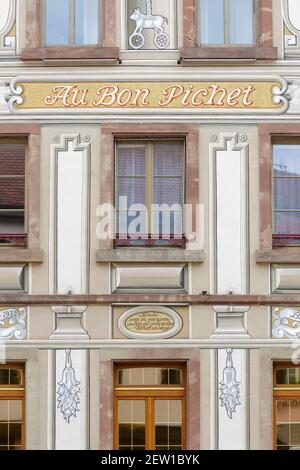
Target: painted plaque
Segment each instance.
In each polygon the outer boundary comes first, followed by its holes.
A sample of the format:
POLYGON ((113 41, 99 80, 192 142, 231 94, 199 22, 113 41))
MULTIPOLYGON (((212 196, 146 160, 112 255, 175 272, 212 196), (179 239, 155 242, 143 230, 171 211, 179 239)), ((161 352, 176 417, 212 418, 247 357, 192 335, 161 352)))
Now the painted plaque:
POLYGON ((239 80, 218 80, 159 82, 113 82, 81 81, 76 82, 50 81, 45 82, 36 80, 28 81, 16 78, 10 85, 11 93, 9 100, 9 108, 15 112, 21 112, 42 110, 66 112, 68 110, 81 112, 85 110, 91 112, 95 112, 103 110, 158 110, 176 109, 181 110, 190 110, 212 113, 237 111, 256 112, 260 110, 267 110, 272 113, 281 113, 286 111, 288 107, 288 100, 285 96, 288 86, 285 80, 281 76, 267 79, 239 80))
POLYGON ((118 326, 122 334, 127 337, 133 339, 159 339, 175 337, 181 330, 183 325, 182 320, 179 314, 170 308, 162 307, 148 308, 150 307, 136 307, 122 314, 119 319, 118 326))

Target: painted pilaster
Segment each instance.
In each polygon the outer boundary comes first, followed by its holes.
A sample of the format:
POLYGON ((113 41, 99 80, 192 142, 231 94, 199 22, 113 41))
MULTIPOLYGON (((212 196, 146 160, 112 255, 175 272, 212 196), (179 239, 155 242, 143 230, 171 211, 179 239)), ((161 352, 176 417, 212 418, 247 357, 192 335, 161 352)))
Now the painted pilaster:
MULTIPOLYGON (((211 268, 211 291, 220 294, 245 294, 249 292, 249 247, 248 224, 248 135, 232 132, 210 135, 210 171, 211 203, 210 210, 211 258, 213 262, 211 268)), ((245 450, 249 448, 248 382, 247 377, 248 367, 248 352, 243 350, 220 349, 212 352, 211 410, 213 426, 211 436, 211 446, 216 449, 223 450, 245 450)), ((212 307, 215 313, 215 327, 211 338, 225 339, 249 339, 250 335, 247 330, 245 317, 250 307, 234 307, 229 305, 212 307)))
MULTIPOLYGON (((49 275, 50 280, 49 291, 53 294, 86 294, 89 290, 89 218, 90 196, 90 137, 86 135, 74 134, 55 135, 52 139, 50 161, 50 220, 49 275)), ((52 423, 48 429, 48 446, 57 450, 89 450, 89 350, 69 350, 66 345, 65 349, 54 351, 52 359, 52 371, 49 377, 49 405, 52 409, 52 423)), ((52 306, 54 316, 55 328, 49 339, 75 343, 78 340, 89 340, 89 336, 84 327, 84 314, 87 307, 61 306, 52 306)))

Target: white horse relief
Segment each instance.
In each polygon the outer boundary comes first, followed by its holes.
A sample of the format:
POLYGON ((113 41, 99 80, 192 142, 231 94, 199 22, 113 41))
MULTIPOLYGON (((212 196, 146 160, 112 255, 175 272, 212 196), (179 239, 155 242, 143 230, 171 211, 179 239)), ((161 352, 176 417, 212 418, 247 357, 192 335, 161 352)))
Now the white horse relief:
POLYGON ((141 49, 145 43, 145 39, 142 33, 146 29, 154 29, 154 45, 159 49, 166 49, 169 45, 170 41, 169 37, 164 28, 166 22, 168 25, 168 20, 166 17, 159 15, 152 15, 152 0, 146 0, 146 7, 147 11, 145 15, 141 12, 140 8, 136 8, 130 17, 130 18, 136 22, 136 26, 135 29, 129 38, 129 42, 130 46, 134 49, 141 49))

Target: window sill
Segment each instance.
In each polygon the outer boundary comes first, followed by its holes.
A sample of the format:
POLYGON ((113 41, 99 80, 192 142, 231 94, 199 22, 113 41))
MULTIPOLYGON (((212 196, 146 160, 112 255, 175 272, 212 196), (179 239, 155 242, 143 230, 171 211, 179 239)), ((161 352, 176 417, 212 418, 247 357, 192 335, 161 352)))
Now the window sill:
POLYGON ((27 49, 23 49, 21 53, 21 59, 25 61, 34 61, 38 60, 43 61, 58 61, 63 60, 90 61, 119 62, 119 48, 109 47, 81 46, 53 46, 51 47, 47 47, 27 49))
POLYGON ((293 264, 300 264, 300 249, 293 247, 281 247, 283 248, 278 248, 267 250, 258 250, 256 253, 256 263, 263 263, 270 264, 277 263, 282 264, 280 263, 293 264))
POLYGON ((182 48, 180 52, 181 60, 182 63, 191 61, 193 62, 197 61, 201 62, 201 61, 228 60, 234 60, 238 61, 245 60, 249 61, 264 60, 277 60, 278 56, 278 50, 274 47, 270 48, 258 47, 216 47, 213 46, 209 47, 202 47, 182 48))
POLYGON ((145 262, 154 263, 168 263, 172 262, 195 263, 203 263, 205 260, 205 256, 203 250, 194 251, 184 250, 179 250, 176 248, 145 248, 142 247, 138 248, 124 248, 108 250, 98 250, 96 254, 96 259, 97 263, 114 262, 118 262, 141 263, 145 262))
POLYGON ((137 248, 151 247, 160 248, 178 248, 185 249, 186 245, 186 237, 178 238, 164 238, 160 236, 156 237, 152 235, 140 237, 134 237, 128 238, 117 235, 117 237, 114 241, 114 248, 130 248, 128 247, 137 248))
POLYGON ((0 245, 0 263, 30 263, 28 262, 37 263, 42 263, 44 258, 44 254, 43 250, 36 249, 13 248, 9 247, 0 245))

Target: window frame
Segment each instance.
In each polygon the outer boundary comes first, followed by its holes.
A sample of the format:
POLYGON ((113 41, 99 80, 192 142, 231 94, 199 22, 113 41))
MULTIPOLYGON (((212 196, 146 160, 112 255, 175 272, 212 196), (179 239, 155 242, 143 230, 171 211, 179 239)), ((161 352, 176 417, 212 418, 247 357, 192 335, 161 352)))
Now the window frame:
POLYGON ((113 446, 114 450, 119 450, 119 431, 118 408, 119 401, 124 400, 145 400, 145 432, 146 450, 155 450, 155 401, 160 400, 177 400, 182 402, 182 450, 187 450, 187 399, 188 395, 187 376, 187 362, 142 362, 127 362, 115 363, 113 371, 113 446), (174 385, 136 386, 132 385, 126 386, 119 385, 118 380, 118 373, 120 369, 127 368, 154 368, 152 367, 171 369, 176 368, 182 371, 182 385, 174 385))
POLYGON ((278 369, 300 369, 300 365, 293 364, 288 362, 276 362, 273 366, 273 442, 274 450, 278 450, 277 447, 277 424, 276 401, 279 399, 285 400, 283 399, 289 400, 295 398, 300 400, 300 384, 296 385, 281 385, 277 384, 276 379, 276 373, 278 369))
MULTIPOLYGON (((24 232, 22 233, 11 234, 7 233, 0 233, 0 247, 27 247, 28 231, 28 199, 27 188, 28 176, 27 178, 28 170, 28 139, 21 136, 8 137, 0 135, 0 145, 5 144, 7 145, 12 144, 12 145, 17 144, 24 145, 24 176, 18 175, 0 175, 0 181, 3 179, 8 179, 8 178, 13 180, 22 178, 24 181, 24 209, 16 209, 9 212, 22 212, 24 217, 24 232)), ((1 215, 7 211, 6 209, 0 209, 0 219, 1 215)))
POLYGON ((300 136, 300 124, 296 123, 263 123, 258 124, 259 142, 259 173, 260 209, 259 213, 260 225, 260 244, 259 248, 256 252, 256 263, 285 264, 293 264, 300 263, 300 258, 299 247, 285 246, 278 247, 273 241, 273 226, 272 222, 273 212, 272 173, 272 143, 273 139, 300 136))
POLYGON ((26 432, 26 404, 25 383, 26 385, 25 376, 25 363, 11 363, 9 362, 4 364, 0 364, 0 369, 16 369, 21 370, 22 376, 22 383, 19 385, 0 385, 0 400, 11 401, 15 401, 17 400, 22 401, 22 436, 21 445, 19 450, 25 450, 26 432))
POLYGON ((281 137, 277 136, 272 138, 272 229, 273 247, 278 247, 278 248, 283 246, 298 247, 300 246, 300 232, 297 234, 279 234, 275 232, 276 221, 275 221, 276 213, 296 212, 300 214, 300 207, 297 209, 275 209, 275 199, 276 195, 275 190, 275 183, 274 185, 276 179, 300 179, 300 175, 298 176, 284 177, 282 176, 277 178, 274 174, 274 145, 284 145, 283 143, 286 139, 286 144, 298 143, 300 148, 300 133, 299 137, 295 136, 283 136, 281 137))
POLYGON ((21 51, 21 59, 24 61, 34 61, 69 62, 79 61, 93 63, 112 63, 114 64, 119 62, 119 47, 116 46, 117 42, 117 27, 116 23, 117 13, 117 0, 101 0, 102 6, 102 19, 99 31, 101 34, 101 41, 95 45, 45 45, 44 30, 44 0, 24 0, 25 8, 25 44, 21 51))
POLYGON ((210 61, 240 61, 241 59, 249 61, 262 60, 277 60, 278 56, 278 50, 273 43, 273 0, 255 0, 257 5, 256 10, 256 20, 254 41, 252 45, 209 45, 205 44, 201 45, 198 44, 198 29, 197 0, 184 0, 183 5, 183 47, 180 49, 181 63, 194 64, 210 61))
POLYGON ((75 40, 75 29, 76 19, 75 4, 76 0, 69 0, 69 44, 47 44, 46 39, 46 35, 47 31, 46 26, 47 17, 46 12, 46 6, 47 0, 42 0, 41 17, 40 19, 41 23, 41 31, 42 43, 44 47, 93 47, 101 47, 103 40, 103 31, 104 15, 103 13, 104 9, 103 0, 98 0, 98 42, 93 44, 77 44, 75 40))
POLYGON ((147 223, 148 229, 148 234, 141 234, 137 238, 127 233, 125 239, 124 234, 118 233, 118 222, 116 219, 116 225, 117 231, 114 243, 115 248, 134 246, 136 241, 140 242, 142 240, 145 246, 160 246, 158 241, 163 241, 165 246, 165 242, 168 246, 185 247, 186 243, 185 233, 179 238, 173 234, 167 237, 162 234, 152 234, 152 211, 150 209, 153 202, 153 145, 160 143, 160 144, 178 142, 182 143, 182 172, 181 176, 182 184, 182 227, 184 232, 185 222, 184 206, 186 199, 186 142, 184 138, 179 136, 167 138, 168 137, 140 138, 138 136, 127 139, 115 138, 114 181, 114 198, 117 215, 119 209, 118 198, 118 185, 119 177, 117 173, 118 163, 118 146, 123 144, 128 145, 145 145, 146 165, 146 172, 145 176, 146 182, 146 202, 148 213, 148 219, 147 223), (151 196, 151 202, 148 200, 151 196))
POLYGON ((212 47, 223 48, 246 47, 244 48, 256 46, 258 42, 258 33, 257 35, 258 27, 258 0, 253 0, 253 42, 244 44, 230 42, 230 20, 231 16, 230 7, 230 0, 223 0, 224 8, 224 43, 217 44, 213 44, 201 42, 201 23, 200 19, 201 11, 201 0, 197 0, 196 9, 196 14, 197 24, 196 28, 197 42, 197 47, 212 47))

